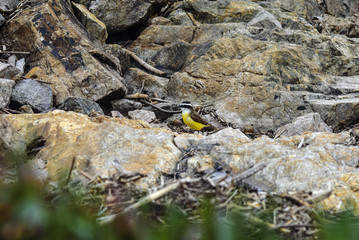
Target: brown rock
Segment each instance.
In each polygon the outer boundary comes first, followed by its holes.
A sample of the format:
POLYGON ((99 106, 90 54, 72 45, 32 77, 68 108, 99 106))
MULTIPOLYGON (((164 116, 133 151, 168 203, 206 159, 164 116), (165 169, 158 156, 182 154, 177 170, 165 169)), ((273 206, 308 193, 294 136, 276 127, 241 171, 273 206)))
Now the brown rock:
POLYGON ((50 179, 58 179, 62 174, 67 176, 69 170, 74 157, 76 157, 75 171, 73 173, 73 178, 85 180, 84 176, 79 172, 83 171, 92 176, 100 176, 105 177, 116 172, 116 164, 119 164, 125 170, 139 172, 143 174, 148 174, 148 177, 142 180, 145 185, 154 183, 159 176, 161 171, 170 172, 173 167, 180 153, 173 143, 173 133, 160 129, 152 129, 145 122, 120 118, 110 118, 102 116, 93 118, 77 113, 57 110, 46 114, 36 114, 10 115, 4 116, 11 126, 17 128, 27 144, 39 136, 42 136, 46 142, 45 146, 34 158, 41 159, 48 163, 42 169, 47 171, 50 179))
POLYGON ((31 51, 29 62, 30 66, 37 66, 47 72, 44 79, 40 79, 52 82, 51 86, 55 96, 55 104, 59 104, 63 102, 66 97, 73 95, 95 101, 111 94, 120 96, 124 94, 126 90, 119 72, 118 65, 116 59, 104 52, 98 42, 89 35, 84 28, 77 24, 67 2, 63 0, 52 0, 22 11, 14 20, 9 22, 8 28, 10 37, 14 43, 14 48, 20 51, 31 51))
POLYGON ((76 16, 85 27, 91 35, 97 39, 99 41, 103 43, 105 42, 108 36, 106 25, 98 19, 83 5, 72 2, 74 12, 76 16))
POLYGON ((45 70, 40 67, 37 66, 37 67, 32 68, 25 76, 25 78, 40 79, 48 79, 49 77, 47 75, 45 70))

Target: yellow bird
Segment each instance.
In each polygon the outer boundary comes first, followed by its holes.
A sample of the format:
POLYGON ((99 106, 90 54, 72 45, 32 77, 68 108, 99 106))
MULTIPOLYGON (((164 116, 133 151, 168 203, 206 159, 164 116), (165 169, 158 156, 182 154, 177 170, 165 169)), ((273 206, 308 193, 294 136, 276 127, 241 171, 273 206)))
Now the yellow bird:
POLYGON ((187 101, 185 101, 175 107, 180 108, 181 108, 182 112, 182 116, 184 123, 192 129, 194 130, 201 131, 212 131, 217 129, 213 126, 207 123, 207 121, 202 118, 197 112, 195 112, 191 103, 187 101))

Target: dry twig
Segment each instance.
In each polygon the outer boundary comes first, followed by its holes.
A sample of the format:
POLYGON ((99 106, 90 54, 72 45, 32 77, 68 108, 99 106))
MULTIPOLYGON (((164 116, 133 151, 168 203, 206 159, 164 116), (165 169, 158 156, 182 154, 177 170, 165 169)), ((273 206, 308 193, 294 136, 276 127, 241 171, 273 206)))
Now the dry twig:
POLYGON ((155 68, 150 65, 141 59, 134 53, 129 50, 122 48, 124 52, 128 54, 136 61, 142 66, 146 69, 160 76, 165 76, 166 74, 166 73, 155 68))
POLYGON ((252 168, 248 169, 241 173, 237 175, 233 178, 236 183, 240 182, 240 181, 249 177, 253 175, 257 172, 261 170, 268 165, 265 163, 259 163, 255 165, 252 168))
POLYGON ((144 205, 159 198, 168 193, 176 189, 180 185, 181 181, 176 181, 178 182, 175 182, 147 196, 135 203, 124 209, 122 213, 127 213, 144 205))
POLYGON ((67 178, 66 185, 68 185, 71 175, 71 174, 73 170, 76 159, 76 157, 73 157, 69 173, 67 178))
POLYGON ((28 55, 31 53, 29 52, 14 51, 0 51, 0 54, 24 54, 28 55))
POLYGON ((188 17, 189 17, 192 22, 194 26, 199 27, 200 25, 201 24, 197 22, 191 13, 185 12, 188 17))
POLYGON ((130 99, 149 99, 149 96, 147 94, 135 93, 134 94, 130 94, 125 96, 125 98, 130 99))
POLYGON ((179 111, 172 111, 166 110, 156 106, 157 105, 152 104, 147 101, 143 100, 141 100, 141 102, 154 108, 155 108, 160 111, 165 113, 174 114, 181 113, 180 109, 179 111))

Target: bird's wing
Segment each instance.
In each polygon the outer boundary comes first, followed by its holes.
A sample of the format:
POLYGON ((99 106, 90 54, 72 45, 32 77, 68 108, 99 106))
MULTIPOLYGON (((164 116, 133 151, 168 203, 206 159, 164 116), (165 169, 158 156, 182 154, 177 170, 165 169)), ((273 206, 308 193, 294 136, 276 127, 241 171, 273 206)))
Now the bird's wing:
POLYGON ((190 113, 190 117, 196 122, 202 123, 202 124, 206 125, 209 123, 201 117, 197 112, 193 111, 190 113))

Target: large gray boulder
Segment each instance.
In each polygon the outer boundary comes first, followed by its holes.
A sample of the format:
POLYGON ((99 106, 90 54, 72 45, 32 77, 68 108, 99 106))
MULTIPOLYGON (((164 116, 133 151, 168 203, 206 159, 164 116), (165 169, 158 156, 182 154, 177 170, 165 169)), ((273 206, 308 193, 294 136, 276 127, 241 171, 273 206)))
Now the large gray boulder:
POLYGON ((53 96, 51 87, 47 85, 38 82, 38 81, 30 79, 26 79, 21 81, 18 81, 13 90, 11 97, 11 102, 18 106, 26 105, 30 105, 35 112, 42 112, 51 109, 53 105, 53 96))

